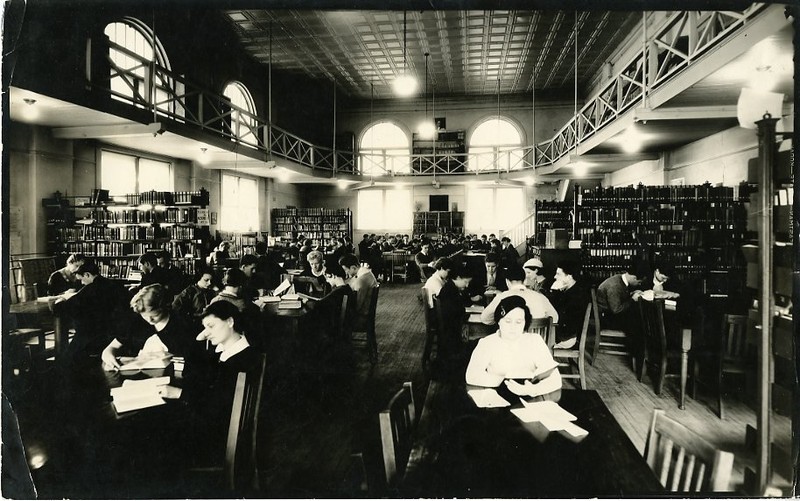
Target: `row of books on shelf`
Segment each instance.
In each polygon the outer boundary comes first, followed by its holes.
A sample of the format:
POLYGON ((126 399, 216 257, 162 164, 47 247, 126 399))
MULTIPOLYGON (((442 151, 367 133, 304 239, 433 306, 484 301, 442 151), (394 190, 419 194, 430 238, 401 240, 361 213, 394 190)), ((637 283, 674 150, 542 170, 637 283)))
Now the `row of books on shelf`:
POLYGON ((114 257, 139 255, 161 249, 159 247, 149 243, 139 242, 130 242, 126 243, 120 242, 88 241, 83 241, 79 242, 67 242, 63 244, 63 249, 64 253, 80 253, 90 257, 114 257))
POLYGON ((177 226, 160 227, 156 226, 134 226, 112 227, 81 225, 76 227, 58 228, 56 233, 58 240, 66 242, 77 240, 149 240, 162 239, 193 240, 198 238, 201 234, 197 227, 177 226))
POLYGON ((298 232, 307 231, 315 231, 319 230, 328 231, 346 231, 349 229, 349 225, 345 223, 326 223, 313 225, 307 224, 292 224, 274 223, 273 226, 274 231, 279 232, 285 232, 294 231, 298 232))
POLYGON ((208 190, 202 189, 195 191, 178 191, 174 192, 160 191, 150 191, 137 194, 129 194, 125 195, 126 203, 130 205, 141 205, 145 204, 158 205, 195 205, 204 206, 209 205, 210 199, 208 190))
POLYGON ((284 231, 276 234, 275 236, 288 240, 293 240, 302 234, 305 239, 319 240, 320 239, 342 238, 350 236, 348 231, 338 231, 334 230, 326 231, 304 231, 284 231))
POLYGON ((208 218, 208 209, 190 208, 173 208, 175 207, 162 210, 151 209, 143 210, 134 208, 122 210, 95 210, 91 212, 89 218, 98 223, 174 223, 207 224, 208 218))
POLYGON ((285 216, 277 217, 273 216, 272 220, 273 224, 316 224, 325 223, 348 224, 350 220, 348 216, 341 215, 335 216, 326 215, 328 216, 305 216, 289 217, 285 216))
POLYGON ((351 214, 350 209, 338 209, 316 208, 276 208, 271 210, 273 218, 280 217, 295 217, 316 216, 347 216, 351 214))
POLYGON ((657 203, 662 202, 704 201, 711 202, 721 202, 734 201, 734 188, 726 186, 712 186, 709 182, 701 185, 669 186, 645 186, 641 184, 635 187, 631 186, 625 187, 596 187, 579 193, 579 205, 608 204, 630 202, 657 203))
POLYGON ((708 224, 745 225, 747 215, 740 203, 736 206, 710 206, 678 209, 674 207, 653 208, 643 211, 636 208, 606 208, 586 209, 579 211, 579 224, 587 226, 610 225, 642 225, 675 224, 708 224))

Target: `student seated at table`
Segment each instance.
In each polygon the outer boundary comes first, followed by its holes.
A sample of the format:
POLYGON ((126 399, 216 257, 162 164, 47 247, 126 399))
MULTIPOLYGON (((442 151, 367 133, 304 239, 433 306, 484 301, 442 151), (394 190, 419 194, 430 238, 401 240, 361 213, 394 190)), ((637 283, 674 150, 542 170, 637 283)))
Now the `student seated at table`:
POLYGON ((644 275, 637 263, 630 262, 623 273, 613 275, 602 282, 597 289, 597 301, 600 312, 604 319, 602 328, 618 329, 628 333, 639 332, 639 315, 634 303, 640 298, 642 293, 639 289, 642 281, 640 277, 644 275))
POLYGON ((215 296, 216 294, 212 287, 213 276, 211 270, 201 268, 195 275, 194 279, 194 283, 190 285, 174 298, 172 305, 173 310, 199 326, 199 321, 204 310, 215 296))
POLYGON ((499 266, 499 255, 489 252, 484 259, 484 273, 476 274, 471 284, 471 294, 483 294, 487 291, 505 290, 507 288, 504 277, 505 273, 499 266))
POLYGON ((239 372, 257 375, 260 370, 260 354, 251 345, 243 331, 241 314, 233 304, 223 301, 219 301, 208 306, 202 316, 203 329, 196 337, 195 344, 199 346, 207 341, 214 347, 213 353, 205 350, 203 357, 185 363, 181 388, 169 385, 161 388, 160 394, 163 398, 179 399, 187 405, 189 411, 188 430, 183 430, 187 439, 187 446, 191 447, 194 462, 200 464, 220 462, 224 450, 236 382, 239 372))
POLYGON ((526 276, 524 284, 530 289, 548 295, 550 288, 546 278, 543 274, 543 262, 538 258, 531 258, 522 265, 526 276))
POLYGON ((444 257, 439 259, 435 262, 434 267, 435 271, 425 283, 424 288, 427 293, 427 299, 429 308, 433 308, 433 296, 438 294, 447 281, 450 270, 454 267, 454 262, 450 258, 444 257))
POLYGON ((102 352, 101 357, 105 369, 110 370, 121 367, 117 357, 124 355, 133 356, 148 353, 160 353, 167 352, 174 355, 189 357, 193 355, 192 351, 195 347, 192 341, 194 337, 191 325, 180 316, 171 311, 171 296, 166 287, 160 284, 153 284, 140 289, 130 301, 130 308, 139 315, 145 324, 134 325, 125 333, 114 338, 102 352))
POLYGON ((669 263, 657 263, 654 267, 653 272, 644 278, 638 288, 643 291, 652 290, 656 293, 670 292, 677 293, 682 292, 680 285, 675 277, 675 270, 669 263))
POLYGON ((123 285, 102 276, 93 261, 83 262, 75 271, 75 275, 83 286, 78 292, 59 299, 53 305, 53 311, 57 314, 68 314, 74 319, 75 334, 67 349, 68 361, 74 364, 80 364, 88 361, 90 357, 97 357, 108 343, 110 333, 119 332, 132 319, 128 307, 128 295, 123 285))
POLYGON ((172 264, 172 256, 168 251, 164 250, 156 254, 157 262, 158 267, 162 269, 167 279, 168 283, 166 284, 173 295, 177 294, 187 286, 187 278, 181 269, 172 264))
POLYGON ((327 286, 326 274, 330 274, 327 270, 322 252, 314 250, 308 253, 307 258, 308 265, 299 276, 314 279, 308 282, 313 288, 313 290, 305 291, 299 291, 301 292, 316 293, 315 296, 326 292, 326 284, 327 286))
POLYGON ((70 254, 67 259, 64 267, 55 271, 49 276, 47 286, 47 294, 51 296, 59 295, 69 290, 74 292, 82 287, 81 282, 75 274, 81 265, 87 262, 87 258, 82 254, 70 254))
POLYGON ((150 285, 159 284, 165 287, 166 292, 173 296, 177 292, 169 289, 171 279, 165 270, 158 266, 158 259, 156 255, 148 252, 140 256, 138 260, 138 267, 142 274, 140 284, 132 284, 128 286, 129 290, 133 290, 137 291, 150 285))
POLYGON ((571 261, 563 261, 558 263, 555 276, 555 280, 551 287, 551 292, 549 298, 559 315, 560 320, 556 330, 556 343, 555 348, 569 349, 575 346, 582 329, 586 307, 590 299, 588 290, 582 282, 578 269, 578 263, 571 261))
POLYGON ((470 297, 467 291, 472 277, 469 271, 464 266, 456 265, 449 271, 448 278, 438 294, 439 307, 444 324, 438 334, 437 362, 446 374, 463 371, 464 366, 462 362, 464 353, 464 345, 462 335, 465 322, 469 315, 465 310, 465 308, 481 300, 481 296, 470 297))
POLYGON ((498 326, 498 332, 481 339, 473 352, 466 370, 466 384, 489 387, 499 387, 505 379, 507 387, 516 395, 538 396, 561 390, 561 377, 547 345, 540 335, 525 334, 532 320, 531 313, 522 297, 513 295, 505 298, 501 301, 494 313, 494 321, 498 326), (526 379, 523 385, 511 379, 526 379), (542 375, 535 373, 543 371, 542 375))
POLYGON ((225 266, 230 256, 229 251, 231 245, 230 242, 222 241, 218 245, 211 253, 208 258, 208 264, 212 266, 225 266))
POLYGON ((371 269, 367 261, 361 262, 354 254, 346 254, 339 259, 339 263, 346 276, 346 280, 336 276, 328 276, 328 281, 332 287, 340 287, 346 285, 356 293, 356 299, 354 307, 349 311, 353 311, 353 324, 354 328, 359 330, 365 328, 369 315, 371 289, 378 285, 377 280, 371 269))
POLYGON ((534 318, 552 317, 554 323, 558 322, 559 318, 559 314, 544 294, 528 289, 524 284, 525 274, 522 268, 518 263, 510 266, 506 273, 506 278, 507 290, 497 295, 487 306, 481 314, 481 320, 484 324, 491 325, 495 323, 495 311, 504 299, 511 296, 519 296, 524 299, 530 312, 534 318))
MULTIPOLYGON (((281 256, 280 252, 268 250, 265 242, 257 242, 256 247, 257 260, 256 269, 256 275, 258 276, 263 287, 268 290, 273 290, 282 282, 282 275, 287 273, 286 269, 279 264, 281 260, 281 256)), ((310 240, 307 239, 308 244, 310 247, 310 240)))
POLYGON ((435 271, 434 264, 435 266, 435 258, 431 250, 431 244, 427 241, 422 242, 420 251, 415 256, 415 262, 420 272, 422 280, 424 281, 430 278, 435 271))
POLYGON ((209 303, 210 304, 220 301, 226 301, 232 303, 238 308, 240 312, 248 308, 248 305, 252 305, 252 302, 245 299, 241 294, 242 289, 247 279, 246 275, 241 269, 235 268, 231 268, 224 271, 222 282, 223 288, 209 303))

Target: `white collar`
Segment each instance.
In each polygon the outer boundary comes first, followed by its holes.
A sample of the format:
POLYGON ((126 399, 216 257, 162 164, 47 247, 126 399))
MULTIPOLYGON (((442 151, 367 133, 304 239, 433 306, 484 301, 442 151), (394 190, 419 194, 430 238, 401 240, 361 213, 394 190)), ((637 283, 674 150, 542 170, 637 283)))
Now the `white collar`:
POLYGON ((626 278, 626 274, 622 273, 624 274, 621 274, 622 281, 623 281, 626 287, 630 286, 629 285, 629 283, 627 279, 626 278))
POLYGON ((153 325, 156 331, 157 332, 161 332, 165 328, 168 323, 170 319, 170 316, 167 316, 164 320, 160 321, 153 325))
POLYGON ((315 273, 313 269, 314 268, 310 269, 311 273, 314 277, 319 277, 325 275, 326 271, 326 267, 324 266, 320 269, 322 270, 318 273, 315 273))
POLYGON ((221 353, 220 358, 220 362, 224 362, 233 356, 241 352, 245 349, 250 346, 246 338, 243 336, 226 350, 221 344, 217 346, 215 350, 217 353, 221 353))

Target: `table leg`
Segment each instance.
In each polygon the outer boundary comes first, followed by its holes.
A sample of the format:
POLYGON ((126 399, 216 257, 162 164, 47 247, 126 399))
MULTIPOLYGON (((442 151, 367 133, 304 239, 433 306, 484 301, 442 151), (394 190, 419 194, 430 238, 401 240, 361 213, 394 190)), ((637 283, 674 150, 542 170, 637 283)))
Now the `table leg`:
POLYGON ((688 353, 691 348, 691 344, 692 330, 687 328, 682 329, 681 352, 681 373, 680 404, 679 409, 684 410, 685 408, 685 398, 688 370, 688 353))
POLYGON ((68 333, 60 316, 61 315, 54 315, 53 323, 54 329, 54 338, 55 344, 54 348, 57 361, 66 350, 68 343, 68 333))

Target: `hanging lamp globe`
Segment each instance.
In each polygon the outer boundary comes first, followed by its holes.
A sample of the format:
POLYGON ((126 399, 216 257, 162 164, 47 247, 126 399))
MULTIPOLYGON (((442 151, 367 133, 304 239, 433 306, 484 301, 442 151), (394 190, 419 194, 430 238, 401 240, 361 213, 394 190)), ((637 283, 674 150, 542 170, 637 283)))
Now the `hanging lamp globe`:
POLYGON ((400 97, 408 97, 415 94, 418 86, 417 80, 411 75, 404 73, 395 78, 393 84, 393 88, 396 95, 400 97))

